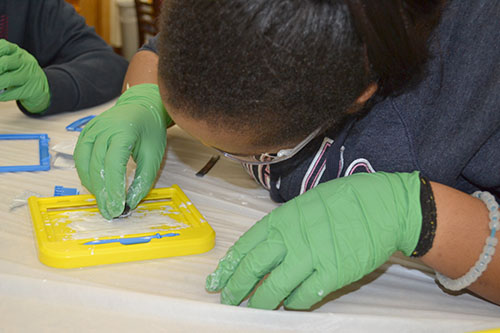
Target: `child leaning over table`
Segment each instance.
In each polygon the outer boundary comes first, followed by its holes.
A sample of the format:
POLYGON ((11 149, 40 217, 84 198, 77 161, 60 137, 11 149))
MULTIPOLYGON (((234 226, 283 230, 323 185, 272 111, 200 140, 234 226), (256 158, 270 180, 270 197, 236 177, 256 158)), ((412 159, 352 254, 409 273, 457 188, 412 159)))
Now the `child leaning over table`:
POLYGON ((258 222, 235 243, 207 280, 208 291, 222 290, 221 302, 238 305, 267 273, 271 273, 249 300, 249 307, 275 309, 283 299, 287 308, 307 309, 329 293, 363 277, 383 263, 396 251, 418 258, 437 271, 440 280, 448 289, 467 289, 500 305, 500 255, 494 255, 499 213, 495 202, 500 196, 500 97, 499 60, 500 2, 487 1, 340 1, 238 0, 224 1, 168 0, 164 2, 160 34, 138 52, 131 63, 125 81, 130 87, 113 107, 92 121, 82 132, 74 154, 82 183, 96 196, 101 213, 108 219, 122 213, 125 202, 133 209, 152 186, 164 153, 167 127, 174 123, 227 157, 244 163, 253 176, 270 191, 273 200, 288 201, 258 222), (125 165, 131 154, 137 163, 136 179, 125 194, 125 165), (480 195, 482 201, 469 194, 477 190, 486 191, 480 195))

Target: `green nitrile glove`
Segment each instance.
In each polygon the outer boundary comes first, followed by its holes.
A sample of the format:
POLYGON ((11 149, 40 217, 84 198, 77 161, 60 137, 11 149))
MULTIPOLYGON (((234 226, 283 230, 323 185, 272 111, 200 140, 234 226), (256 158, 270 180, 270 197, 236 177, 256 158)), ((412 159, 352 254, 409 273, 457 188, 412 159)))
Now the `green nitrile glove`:
POLYGON ((19 100, 23 107, 28 111, 32 113, 41 113, 50 105, 50 91, 46 75, 36 59, 28 52, 14 44, 4 39, 0 39, 0 90, 4 90, 0 95, 0 101, 19 100))
POLYGON ((286 307, 294 309, 308 309, 328 294, 363 277, 381 265, 395 252, 399 250, 409 256, 416 246, 419 238, 422 218, 420 200, 420 180, 418 172, 410 173, 362 173, 330 181, 319 186, 277 208, 247 231, 228 251, 214 272, 207 277, 206 286, 207 291, 218 291, 222 289, 221 302, 225 304, 237 305, 251 292, 254 287, 267 273, 271 273, 256 290, 248 302, 248 307, 275 309, 283 299, 286 307))
POLYGON ((74 158, 79 176, 83 185, 96 196, 99 209, 102 215, 108 219, 119 216, 124 211, 126 184, 126 166, 131 154, 137 165, 134 181, 129 188, 126 197, 126 202, 133 210, 143 198, 150 191, 162 161, 166 144, 166 129, 171 120, 163 105, 157 84, 143 84, 133 86, 123 93, 114 106, 94 119, 85 126, 80 135, 74 153, 74 158))

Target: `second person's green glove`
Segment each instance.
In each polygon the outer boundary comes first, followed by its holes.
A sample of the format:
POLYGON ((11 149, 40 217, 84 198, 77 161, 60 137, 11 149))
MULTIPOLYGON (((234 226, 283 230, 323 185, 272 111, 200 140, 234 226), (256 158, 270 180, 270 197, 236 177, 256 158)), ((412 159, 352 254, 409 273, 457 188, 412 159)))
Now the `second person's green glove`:
POLYGON ((163 105, 157 84, 142 84, 133 86, 123 93, 114 106, 94 119, 85 126, 80 135, 75 150, 74 155, 77 171, 83 185, 96 196, 99 209, 102 215, 108 219, 119 216, 123 212, 125 201, 133 210, 149 191, 155 179, 164 155, 166 143, 166 128, 172 122, 163 105), (126 196, 126 166, 131 154, 137 165, 135 176, 126 196))
POLYGON ((22 106, 28 111, 32 113, 40 113, 47 109, 50 104, 50 91, 48 82, 45 73, 36 60, 29 52, 6 40, 0 38, 0 89, 4 91, 0 95, 0 101, 19 100, 22 106))

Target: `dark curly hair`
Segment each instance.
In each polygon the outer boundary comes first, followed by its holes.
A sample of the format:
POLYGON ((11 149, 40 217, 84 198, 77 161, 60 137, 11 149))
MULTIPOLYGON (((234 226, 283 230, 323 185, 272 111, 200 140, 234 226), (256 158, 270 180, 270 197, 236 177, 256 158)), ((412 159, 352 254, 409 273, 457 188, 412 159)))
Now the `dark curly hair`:
POLYGON ((426 39, 438 19, 440 1, 412 1, 384 0, 378 1, 304 0, 164 0, 160 21, 159 50, 159 78, 165 87, 168 103, 193 118, 206 120, 227 130, 241 131, 254 134, 256 144, 279 144, 290 143, 310 133, 321 125, 340 126, 346 118, 346 111, 371 82, 379 83, 379 93, 385 96, 402 90, 422 69, 427 57, 426 39))

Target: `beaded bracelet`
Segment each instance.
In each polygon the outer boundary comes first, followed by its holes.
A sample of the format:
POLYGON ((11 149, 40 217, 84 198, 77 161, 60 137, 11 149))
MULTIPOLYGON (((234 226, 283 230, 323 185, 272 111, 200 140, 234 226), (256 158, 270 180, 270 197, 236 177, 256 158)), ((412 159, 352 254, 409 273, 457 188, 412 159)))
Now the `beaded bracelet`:
POLYGON ((499 241, 495 236, 496 231, 500 228, 500 216, 499 207, 493 195, 487 192, 476 191, 473 196, 482 200, 486 205, 489 211, 489 219, 490 217, 489 227, 491 231, 490 235, 486 238, 485 245, 481 254, 473 267, 463 276, 457 279, 451 279, 437 272, 436 273, 436 277, 443 287, 450 290, 457 291, 466 288, 477 280, 486 269, 495 252, 495 247, 499 241))

